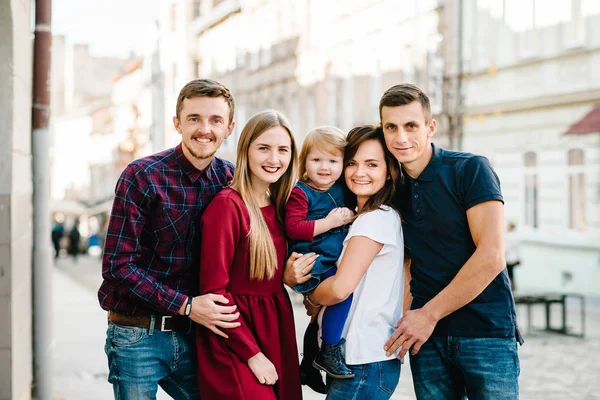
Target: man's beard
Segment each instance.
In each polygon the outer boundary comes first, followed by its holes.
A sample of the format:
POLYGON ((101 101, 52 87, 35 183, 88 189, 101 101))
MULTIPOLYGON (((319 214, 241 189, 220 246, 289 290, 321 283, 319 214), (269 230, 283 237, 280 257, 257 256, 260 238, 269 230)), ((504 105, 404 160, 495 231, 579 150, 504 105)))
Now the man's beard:
POLYGON ((192 156, 197 159, 202 160, 208 159, 212 157, 216 154, 216 150, 208 154, 201 154, 194 151, 188 144, 184 142, 184 145, 192 156))

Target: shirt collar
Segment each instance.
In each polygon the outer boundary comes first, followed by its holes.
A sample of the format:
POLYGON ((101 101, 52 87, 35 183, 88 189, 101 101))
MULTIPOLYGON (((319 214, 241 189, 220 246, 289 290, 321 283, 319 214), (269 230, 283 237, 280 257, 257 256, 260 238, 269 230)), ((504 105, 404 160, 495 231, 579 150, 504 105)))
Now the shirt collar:
POLYGON ((432 149, 432 157, 425 169, 421 173, 415 180, 424 181, 433 181, 437 175, 442 163, 443 155, 443 149, 438 147, 433 143, 431 143, 432 149))
POLYGON ((207 173, 207 171, 213 167, 214 161, 214 156, 213 158, 208 166, 204 170, 200 170, 195 167, 185 156, 182 149, 182 142, 179 145, 175 147, 175 154, 178 161, 183 170, 192 182, 196 182, 202 175, 207 173))

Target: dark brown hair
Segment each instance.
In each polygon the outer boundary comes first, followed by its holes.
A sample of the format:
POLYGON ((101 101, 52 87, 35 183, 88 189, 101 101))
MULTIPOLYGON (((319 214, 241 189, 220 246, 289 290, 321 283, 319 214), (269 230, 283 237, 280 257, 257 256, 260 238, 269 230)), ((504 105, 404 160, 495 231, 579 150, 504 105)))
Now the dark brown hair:
POLYGON ((400 84, 390 87, 383 95, 379 104, 379 108, 380 122, 382 118, 382 111, 383 107, 394 107, 406 105, 418 101, 422 106, 426 124, 432 119, 430 102, 428 97, 418 86, 411 84, 400 84))
MULTIPOLYGON (((384 153, 384 158, 387 169, 387 176, 389 177, 382 188, 368 199, 363 208, 357 216, 361 214, 379 209, 382 205, 386 205, 396 209, 394 199, 401 176, 401 171, 397 161, 387 148, 382 130, 380 126, 370 125, 362 125, 351 129, 347 136, 347 143, 344 156, 344 165, 346 165, 356 154, 361 144, 370 140, 376 140, 381 146, 384 153)), ((349 206, 352 207, 356 205, 356 196, 351 193, 347 188, 346 198, 349 206)))
POLYGON ((212 98, 223 97, 229 105, 229 125, 233 120, 235 105, 234 99, 228 88, 216 81, 208 79, 196 79, 187 83, 181 90, 178 96, 176 107, 176 114, 177 118, 180 118, 180 114, 183 108, 183 100, 196 97, 210 97, 212 98))

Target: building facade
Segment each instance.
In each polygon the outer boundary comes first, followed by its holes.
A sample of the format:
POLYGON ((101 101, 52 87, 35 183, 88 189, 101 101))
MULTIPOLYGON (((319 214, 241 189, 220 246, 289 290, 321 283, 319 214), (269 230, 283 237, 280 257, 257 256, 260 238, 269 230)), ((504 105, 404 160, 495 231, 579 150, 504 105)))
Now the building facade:
POLYGON ((600 294, 600 202, 600 126, 583 134, 569 134, 570 127, 579 121, 600 103, 600 2, 585 0, 555 0, 551 7, 534 0, 464 0, 463 5, 463 25, 453 24, 453 32, 458 36, 462 29, 463 51, 464 93, 462 150, 485 154, 491 161, 500 177, 505 198, 505 220, 515 222, 520 233, 522 266, 515 269, 517 288, 571 291, 600 294))
POLYGON ((218 0, 208 1, 174 0, 164 3, 161 13, 162 64, 165 69, 167 122, 172 116, 178 90, 190 79, 201 77, 217 79, 229 87, 236 98, 236 132, 222 145, 221 154, 233 158, 239 133, 251 114, 266 108, 274 108, 284 112, 291 122, 299 144, 307 132, 318 125, 335 125, 347 131, 354 125, 362 123, 377 123, 379 118, 377 108, 380 96, 391 85, 405 81, 415 82, 429 88, 429 60, 439 53, 440 37, 438 27, 442 1, 407 1, 402 12, 398 12, 398 3, 390 0, 339 1, 291 0, 218 0))
MULTIPOLYGON (((166 121, 171 121, 178 91, 190 78, 209 77, 226 83, 236 97, 236 131, 222 147, 221 155, 233 159, 239 131, 250 116, 261 109, 274 108, 287 114, 299 143, 310 128, 328 123, 346 130, 359 123, 376 123, 378 99, 388 87, 401 82, 414 82, 430 94, 434 116, 438 121, 436 144, 489 156, 501 179, 506 200, 505 219, 516 223, 521 237, 522 266, 516 272, 520 289, 567 290, 600 294, 594 282, 600 277, 600 138, 598 133, 568 134, 569 129, 600 103, 600 4, 592 0, 556 0, 551 8, 537 0, 491 0, 405 1, 400 9, 397 1, 379 0, 344 1, 250 0, 169 0, 162 4, 160 28, 162 65, 165 71, 166 121)), ((173 128, 168 128, 172 146, 180 140, 173 128)))

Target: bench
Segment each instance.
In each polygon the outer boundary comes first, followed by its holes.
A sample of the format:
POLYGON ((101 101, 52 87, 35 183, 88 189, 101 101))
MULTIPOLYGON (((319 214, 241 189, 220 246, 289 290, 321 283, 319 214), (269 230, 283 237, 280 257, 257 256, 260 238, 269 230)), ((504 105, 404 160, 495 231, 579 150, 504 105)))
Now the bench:
POLYGON ((583 338, 585 333, 585 299, 583 295, 571 293, 542 293, 540 294, 519 294, 514 297, 516 305, 525 305, 527 309, 527 333, 531 333, 532 329, 532 306, 540 304, 544 305, 545 317, 545 331, 583 338), (579 300, 581 320, 580 333, 574 333, 570 331, 567 325, 567 300, 571 298, 579 300), (553 304, 558 304, 561 312, 561 325, 558 327, 553 327, 551 323, 552 307, 553 304))

